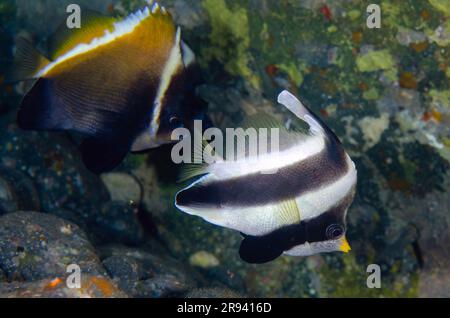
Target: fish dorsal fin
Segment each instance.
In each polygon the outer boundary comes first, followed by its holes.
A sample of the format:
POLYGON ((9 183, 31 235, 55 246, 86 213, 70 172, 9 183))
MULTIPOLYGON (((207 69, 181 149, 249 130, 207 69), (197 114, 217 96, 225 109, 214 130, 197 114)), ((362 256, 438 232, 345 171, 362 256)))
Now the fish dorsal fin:
POLYGON ((176 29, 171 15, 165 8, 160 6, 155 2, 152 7, 145 7, 134 12, 122 19, 106 16, 91 10, 82 10, 82 25, 80 29, 68 29, 63 23, 60 27, 51 41, 50 47, 52 60, 58 60, 63 56, 67 57, 88 51, 101 45, 109 43, 122 36, 130 33, 138 27, 142 27, 136 35, 138 40, 144 39, 153 43, 147 43, 155 48, 167 50, 172 47, 176 36, 176 29), (153 36, 149 37, 147 32, 151 32, 153 36))
POLYGON ((259 129, 260 128, 284 128, 284 127, 281 122, 272 116, 268 114, 263 112, 259 112, 259 113, 252 115, 248 116, 242 121, 241 125, 244 129, 251 128, 259 129))
POLYGON ((290 199, 292 200, 288 200, 284 201, 277 206, 278 213, 277 215, 279 218, 282 224, 287 225, 296 224, 300 223, 301 220, 300 211, 298 207, 297 203, 295 199, 290 199))
MULTIPOLYGON (((248 116, 242 123, 241 125, 244 129, 253 128, 257 130, 261 128, 267 128, 267 144, 270 145, 271 143, 272 133, 271 129, 278 129, 278 135, 274 135, 275 138, 279 138, 279 150, 282 150, 298 144, 304 141, 309 136, 308 131, 306 131, 296 127, 294 128, 288 128, 282 124, 282 122, 271 115, 264 112, 261 112, 256 114, 248 116)), ((258 135, 261 133, 258 131, 258 135)))
POLYGON ((310 128, 310 132, 314 134, 321 133, 325 132, 322 125, 317 119, 315 115, 305 106, 292 94, 286 90, 285 90, 279 94, 278 98, 278 102, 283 105, 299 118, 308 124, 310 128))
POLYGON ((71 29, 67 27, 66 21, 63 22, 58 28, 54 34, 49 40, 49 50, 51 59, 54 60, 70 51, 80 44, 89 44, 95 39, 104 36, 107 31, 112 32, 114 28, 114 24, 117 20, 116 18, 103 15, 100 13, 92 10, 82 9, 81 12, 81 28, 75 28, 71 29))
POLYGON ((8 71, 6 75, 6 82, 13 82, 35 78, 38 70, 47 66, 50 62, 46 57, 33 46, 31 42, 21 36, 15 39, 16 50, 14 58, 14 62, 12 66, 8 71))

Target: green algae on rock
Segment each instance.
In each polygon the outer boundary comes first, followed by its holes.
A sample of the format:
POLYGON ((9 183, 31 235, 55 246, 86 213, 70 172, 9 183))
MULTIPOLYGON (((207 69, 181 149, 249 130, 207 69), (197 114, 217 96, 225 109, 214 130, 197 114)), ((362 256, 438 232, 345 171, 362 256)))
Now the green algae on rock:
POLYGON ((361 56, 357 56, 356 63, 359 71, 364 72, 371 72, 381 70, 389 70, 395 67, 395 62, 388 49, 383 49, 385 50, 373 51, 369 52, 361 56))
POLYGON ((225 70, 232 75, 238 76, 242 76, 251 82, 255 87, 259 87, 258 79, 252 75, 254 74, 249 67, 250 59, 248 52, 250 43, 248 18, 246 9, 236 4, 234 7, 229 8, 225 0, 204 0, 203 5, 209 16, 211 26, 210 41, 210 47, 203 48, 201 53, 206 64, 213 59, 215 59, 224 64, 225 70))

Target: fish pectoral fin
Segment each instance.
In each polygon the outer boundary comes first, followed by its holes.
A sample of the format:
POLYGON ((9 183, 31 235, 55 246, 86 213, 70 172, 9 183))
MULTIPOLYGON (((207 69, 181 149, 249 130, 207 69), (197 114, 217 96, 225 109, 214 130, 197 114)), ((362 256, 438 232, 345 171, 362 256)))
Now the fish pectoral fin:
POLYGON ((207 169, 208 165, 204 163, 198 164, 193 163, 191 164, 184 164, 181 169, 180 174, 178 178, 178 182, 183 182, 191 179, 208 173, 207 169))
POLYGON ((89 138, 84 140, 80 146, 80 149, 83 161, 87 168, 93 173, 98 174, 112 170, 121 163, 121 162, 126 156, 129 151, 131 143, 131 139, 127 139, 123 137, 121 138, 107 138, 103 139, 89 138))
MULTIPOLYGON (((184 164, 181 170, 179 178, 179 182, 183 182, 195 177, 208 173, 208 166, 211 161, 218 160, 223 160, 221 154, 218 153, 206 140, 202 140, 201 144, 195 142, 195 138, 194 137, 193 150, 191 156, 191 163, 184 164), (205 160, 205 155, 210 157, 208 160, 205 160)), ((201 133, 202 132, 196 132, 201 133)))
POLYGON ((297 203, 295 199, 291 199, 293 200, 288 200, 284 201, 277 206, 276 208, 278 213, 277 212, 277 217, 279 217, 282 222, 280 223, 287 225, 295 224, 296 223, 300 223, 301 220, 300 211, 298 207, 297 203))
POLYGON ((260 264, 269 262, 277 258, 282 255, 283 251, 282 247, 275 241, 271 241, 263 237, 243 235, 245 237, 242 241, 239 249, 239 253, 242 260, 249 263, 256 264, 260 264))
POLYGON ((11 68, 6 75, 6 82, 15 82, 30 79, 36 78, 38 71, 42 69, 51 62, 40 52, 34 47, 32 43, 23 37, 17 37, 15 42, 16 48, 16 52, 14 58, 14 62, 11 68))
POLYGON ((160 145, 152 136, 149 130, 150 129, 145 129, 144 131, 140 133, 136 139, 134 141, 132 146, 131 151, 136 153, 144 151, 158 147, 160 145))

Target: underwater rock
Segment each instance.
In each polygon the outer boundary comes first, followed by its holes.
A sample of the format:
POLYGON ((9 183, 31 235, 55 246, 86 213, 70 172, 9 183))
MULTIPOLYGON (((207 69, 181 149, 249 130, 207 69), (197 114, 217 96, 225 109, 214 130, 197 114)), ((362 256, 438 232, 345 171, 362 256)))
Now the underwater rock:
POLYGON ((21 210, 40 210, 40 204, 37 191, 33 183, 29 177, 19 171, 0 167, 0 214, 9 212, 13 212, 21 210))
POLYGON ((152 278, 146 279, 139 282, 136 287, 135 292, 133 295, 134 297, 143 298, 153 298, 174 297, 178 297, 182 295, 188 288, 185 280, 180 280, 179 277, 175 276, 171 274, 162 274, 152 278))
MULTIPOLYGON (((392 218, 394 218, 396 224, 407 221, 408 226, 413 228, 414 238, 413 245, 414 253, 416 257, 416 261, 420 269, 419 276, 419 295, 422 297, 450 297, 450 252, 449 248, 450 240, 450 233, 448 230, 450 222, 450 199, 449 194, 441 191, 434 191, 429 193, 421 200, 411 197, 406 198, 399 194, 393 197, 394 201, 401 202, 400 207, 392 209, 392 218)), ((450 189, 450 175, 447 173, 442 185, 443 189, 450 189)))
POLYGON ((378 118, 370 117, 366 117, 362 119, 359 123, 360 128, 363 134, 364 140, 365 138, 364 150, 369 149, 379 142, 381 137, 383 133, 389 126, 389 115, 385 113, 378 118))
POLYGON ((448 19, 446 22, 438 26, 434 31, 434 32, 429 34, 429 37, 431 41, 435 42, 440 46, 444 47, 450 44, 450 22, 448 19))
POLYGON ((245 291, 246 289, 245 283, 241 276, 237 273, 230 270, 220 265, 220 261, 214 254, 204 251, 198 251, 193 254, 189 257, 189 261, 190 265, 198 269, 201 274, 209 280, 216 283, 221 286, 223 285, 236 290, 245 291))
POLYGON ((396 38, 400 44, 407 46, 411 44, 412 43, 420 43, 428 40, 425 34, 421 32, 416 31, 401 27, 399 27, 398 32, 396 36, 396 38))
POLYGON ((298 59, 307 63, 311 65, 324 66, 331 63, 334 58, 332 54, 336 55, 336 49, 326 44, 314 43, 298 43, 295 48, 295 55, 298 59))
POLYGON ((199 251, 190 256, 189 261, 191 265, 191 266, 195 266, 203 268, 212 268, 218 266, 220 263, 216 256, 212 254, 205 251, 199 251))
POLYGON ((185 298, 241 298, 244 297, 240 294, 232 290, 225 288, 198 288, 200 289, 195 289, 186 294, 185 298))
POLYGON ((103 276, 83 275, 81 278, 81 288, 68 288, 64 279, 57 277, 58 278, 45 279, 32 282, 24 282, 0 283, 0 298, 126 298, 127 296, 123 291, 119 290, 115 284, 110 279, 103 276))
POLYGON ((90 229, 94 231, 99 242, 95 244, 106 243, 122 243, 132 245, 137 245, 143 243, 144 237, 144 231, 139 221, 137 213, 138 211, 135 206, 121 202, 111 201, 104 204, 92 215, 93 219, 90 225, 90 229))
POLYGON ((134 297, 144 297, 157 298, 174 296, 178 296, 193 288, 197 287, 199 283, 203 283, 203 278, 198 274, 181 262, 177 261, 166 255, 162 254, 156 255, 149 251, 142 248, 128 248, 123 246, 113 245, 102 249, 103 256, 108 255, 103 261, 103 264, 107 270, 111 278, 126 292, 134 297))
POLYGON ((450 15, 450 9, 449 4, 447 0, 429 0, 429 3, 436 9, 442 12, 447 16, 450 15))
POLYGON ((76 212, 78 216, 87 222, 95 215, 98 206, 109 200, 109 195, 100 178, 87 171, 80 159, 80 155, 76 146, 64 133, 56 133, 32 132, 20 130, 15 124, 15 113, 0 117, 0 126, 3 127, 0 136, 0 164, 4 169, 18 171, 27 175, 33 182, 37 190, 41 206, 41 210, 49 213, 62 208, 76 212))
POLYGON ((174 0, 173 7, 169 7, 169 11, 173 14, 174 21, 184 29, 191 30, 201 26, 205 23, 206 17, 206 13, 203 9, 201 5, 201 1, 195 0, 174 0))
POLYGON ((91 242, 92 240, 91 236, 95 238, 95 234, 90 231, 88 226, 84 220, 77 215, 77 213, 70 210, 64 209, 55 209, 57 210, 53 210, 50 214, 70 222, 76 225, 82 230, 83 230, 91 242))
POLYGON ((371 72, 379 70, 388 70, 394 67, 395 63, 394 59, 389 50, 385 49, 384 50, 370 51, 365 54, 358 56, 356 60, 356 64, 360 72, 371 72))
POLYGON ((212 283, 210 286, 219 287, 225 287, 229 288, 243 292, 247 291, 246 283, 240 274, 224 267, 225 266, 216 266, 216 267, 204 269, 199 269, 199 272, 212 283))
POLYGON ((417 90, 404 89, 396 87, 388 87, 385 91, 384 95, 376 102, 378 108, 381 114, 386 113, 392 116, 397 115, 399 111, 405 109, 412 113, 416 115, 421 114, 424 108, 421 102, 421 95, 417 90))
POLYGON ((142 188, 137 179, 129 174, 117 172, 101 174, 101 179, 105 185, 110 195, 112 201, 117 201, 129 204, 132 203, 139 204, 142 199, 142 188))
POLYGON ((98 274, 105 273, 93 248, 87 239, 85 233, 75 225, 69 222, 48 214, 35 212, 16 212, 0 216, 0 265, 9 281, 16 280, 32 281, 52 277, 66 276, 67 265, 77 264, 83 273, 98 274))

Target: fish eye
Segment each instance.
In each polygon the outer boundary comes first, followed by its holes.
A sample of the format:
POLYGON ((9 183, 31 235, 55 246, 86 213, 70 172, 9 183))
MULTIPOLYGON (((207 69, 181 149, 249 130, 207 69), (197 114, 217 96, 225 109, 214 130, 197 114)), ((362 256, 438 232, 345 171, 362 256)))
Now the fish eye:
POLYGON ((344 234, 344 229, 342 225, 338 224, 332 224, 328 226, 326 230, 326 235, 327 239, 331 239, 330 240, 339 238, 341 236, 344 234))

